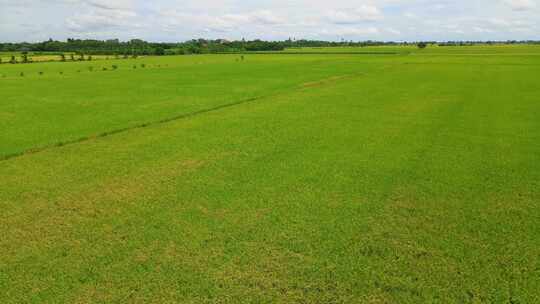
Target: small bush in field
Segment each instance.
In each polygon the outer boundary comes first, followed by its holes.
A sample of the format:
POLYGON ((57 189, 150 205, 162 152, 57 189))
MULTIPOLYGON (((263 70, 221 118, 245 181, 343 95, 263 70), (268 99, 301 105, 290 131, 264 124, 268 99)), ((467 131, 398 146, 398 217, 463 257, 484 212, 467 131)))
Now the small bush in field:
POLYGON ((119 69, 118 68, 118 66, 116 65, 112 65, 112 69, 115 70, 119 69))
POLYGON ((145 68, 147 66, 144 64, 145 63, 141 64, 141 68, 145 68))
POLYGON ((20 75, 21 77, 25 77, 23 76, 25 75, 24 72, 21 72, 20 75))
POLYGON ((39 75, 43 75, 43 72, 41 71, 40 70, 39 75))

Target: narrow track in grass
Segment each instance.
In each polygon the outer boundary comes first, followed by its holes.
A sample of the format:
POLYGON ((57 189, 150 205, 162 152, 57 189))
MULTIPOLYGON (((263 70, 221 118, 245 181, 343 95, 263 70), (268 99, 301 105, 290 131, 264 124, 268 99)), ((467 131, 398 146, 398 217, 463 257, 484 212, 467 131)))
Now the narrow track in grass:
POLYGON ((177 115, 163 119, 150 122, 142 123, 126 127, 103 132, 95 135, 85 136, 76 139, 68 140, 44 146, 31 148, 20 152, 0 156, 0 162, 6 161, 28 155, 34 154, 55 148, 71 145, 109 136, 133 130, 164 124, 175 121, 189 118, 203 114, 229 108, 267 98, 273 97, 316 86, 321 86, 337 82, 338 81, 366 75, 364 72, 334 76, 311 82, 303 83, 295 86, 272 94, 264 95, 248 98, 214 107, 177 115))
POLYGON ((355 51, 347 52, 335 52, 315 51, 311 52, 307 51, 300 51, 296 52, 292 51, 253 51, 251 52, 219 52, 214 54, 233 55, 237 54, 240 55, 408 55, 412 52, 395 52, 385 51, 375 52, 377 51, 369 52, 368 51, 362 52, 353 52, 355 51))

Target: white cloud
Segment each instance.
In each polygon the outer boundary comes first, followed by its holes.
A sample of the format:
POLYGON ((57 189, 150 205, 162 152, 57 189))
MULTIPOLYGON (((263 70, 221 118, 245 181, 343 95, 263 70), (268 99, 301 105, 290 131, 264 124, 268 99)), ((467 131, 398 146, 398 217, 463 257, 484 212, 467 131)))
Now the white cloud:
POLYGON ((112 38, 128 39, 135 37, 153 41, 181 41, 199 37, 237 39, 244 37, 248 39, 286 39, 290 37, 313 39, 348 40, 374 39, 381 40, 445 40, 460 39, 475 40, 540 39, 539 0, 331 0, 275 0, 269 1, 227 0, 122 0, 1 0, 0 19, 1 26, 0 41, 42 40, 51 37, 58 39, 73 37, 105 39, 112 38), (34 27, 29 27, 29 19, 34 27))
POLYGON ((93 11, 83 14, 77 14, 66 19, 67 28, 72 31, 81 32, 89 31, 94 32, 114 28, 127 27, 132 28, 141 26, 133 20, 137 15, 135 12, 118 10, 107 10, 103 11, 93 11))
POLYGON ((354 24, 361 23, 367 21, 376 21, 382 18, 382 14, 380 10, 376 6, 370 5, 360 5, 359 7, 348 10, 332 10, 327 13, 327 17, 332 23, 339 24, 354 24))
POLYGON ((76 13, 65 18, 65 22, 67 30, 80 34, 89 33, 94 34, 98 32, 108 32, 121 29, 133 29, 141 26, 136 19, 138 14, 135 8, 135 0, 62 0, 73 6, 82 7, 81 12, 76 13))
POLYGON ((358 38, 368 36, 372 36, 380 33, 379 29, 375 27, 341 27, 343 28, 331 29, 333 30, 325 29, 319 33, 324 36, 334 36, 345 37, 352 36, 358 38))
POLYGON ((521 30, 534 27, 534 24, 530 22, 522 20, 516 19, 493 18, 484 21, 494 29, 501 30, 521 30))
POLYGON ((504 2, 514 10, 517 11, 524 11, 533 9, 536 7, 536 3, 532 0, 504 0, 504 2))
POLYGON ((394 35, 400 35, 401 33, 402 32, 398 30, 393 28, 386 28, 386 32, 387 32, 394 35))
POLYGON ((97 7, 97 8, 109 10, 128 9, 133 9, 134 5, 134 1, 130 0, 84 0, 85 3, 91 6, 97 7))
POLYGON ((407 12, 403 14, 404 17, 412 19, 417 18, 417 17, 414 13, 408 12, 407 12))
POLYGON ((536 8, 536 2, 533 0, 504 0, 504 2, 514 10, 517 11, 527 11, 536 8))
POLYGON ((478 26, 473 26, 472 29, 475 33, 493 33, 493 30, 485 28, 478 26))
POLYGON ((272 12, 268 10, 260 10, 262 11, 257 11, 251 14, 249 18, 251 22, 260 24, 273 25, 280 24, 286 22, 282 18, 276 15, 272 12))
POLYGON ((170 27, 175 27, 189 24, 196 29, 202 29, 206 32, 217 32, 224 33, 254 26, 273 26, 281 24, 285 22, 285 19, 268 10, 259 10, 242 14, 229 14, 217 15, 185 13, 174 11, 163 11, 159 12, 160 17, 164 18, 163 22, 167 24, 170 27))

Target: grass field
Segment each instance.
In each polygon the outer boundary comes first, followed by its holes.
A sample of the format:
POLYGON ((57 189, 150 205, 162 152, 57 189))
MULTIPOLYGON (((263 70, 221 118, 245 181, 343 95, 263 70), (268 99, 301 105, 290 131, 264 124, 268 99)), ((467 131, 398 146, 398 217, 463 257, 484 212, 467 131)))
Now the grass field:
POLYGON ((407 55, 418 55, 422 56, 429 55, 433 55, 468 56, 472 55, 485 56, 493 55, 497 56, 510 55, 519 55, 540 56, 540 45, 532 45, 520 44, 516 45, 497 44, 493 45, 481 45, 459 46, 445 46, 431 45, 425 49, 418 49, 417 45, 403 46, 379 46, 357 47, 323 47, 301 48, 290 48, 283 51, 289 53, 293 52, 300 53, 360 53, 358 54, 366 53, 370 54, 385 53, 393 53, 407 55))
POLYGON ((72 63, 47 63, 0 66, 0 303, 471 303, 540 303, 540 47, 501 48, 484 46, 480 49, 417 52, 394 55, 315 54, 247 55, 242 62, 237 55, 182 56, 72 63))

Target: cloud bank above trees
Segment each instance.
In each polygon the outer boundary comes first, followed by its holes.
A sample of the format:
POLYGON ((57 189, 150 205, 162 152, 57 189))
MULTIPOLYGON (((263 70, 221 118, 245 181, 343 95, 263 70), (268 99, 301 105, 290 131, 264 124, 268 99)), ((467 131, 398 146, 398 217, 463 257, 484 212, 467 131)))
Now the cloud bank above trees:
POLYGON ((0 41, 38 41, 50 38, 65 39, 69 37, 106 39, 111 38, 129 39, 140 38, 151 41, 181 41, 193 38, 255 39, 280 40, 290 37, 329 40, 454 40, 481 40, 540 39, 540 0, 378 0, 258 0, 156 0, 152 1, 138 0, 0 0, 0 41))

